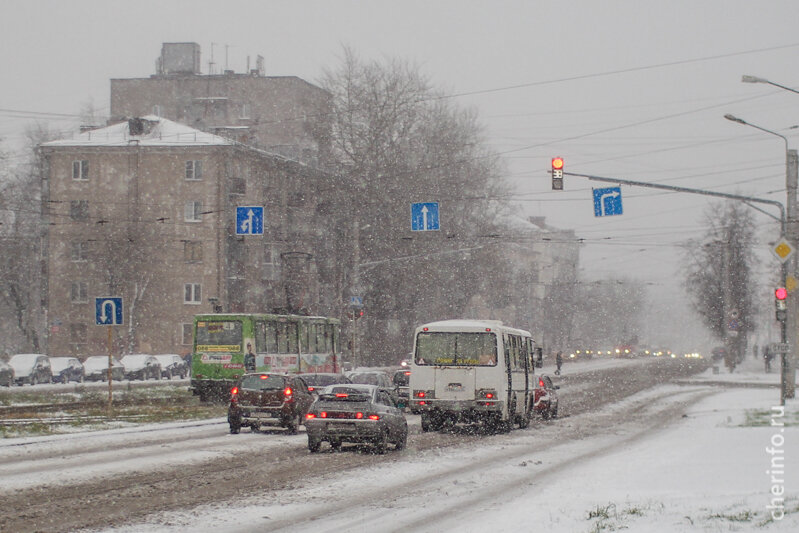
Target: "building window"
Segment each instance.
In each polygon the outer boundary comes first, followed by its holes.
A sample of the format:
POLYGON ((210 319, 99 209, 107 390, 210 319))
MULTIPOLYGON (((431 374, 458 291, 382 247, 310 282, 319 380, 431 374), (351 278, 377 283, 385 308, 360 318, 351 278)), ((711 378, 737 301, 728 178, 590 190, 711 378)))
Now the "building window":
POLYGON ((154 115, 160 117, 162 116, 162 109, 160 105, 157 104, 153 106, 152 113, 154 115))
POLYGON ((88 302, 87 289, 87 282, 71 282, 71 294, 70 298, 72 303, 84 303, 88 302))
POLYGON ((182 327, 182 345, 192 345, 193 341, 193 323, 185 323, 181 325, 182 327))
POLYGON ((88 257, 88 242, 82 241, 73 241, 71 244, 71 260, 74 262, 82 262, 87 261, 88 257))
POLYGON ((185 170, 185 179, 189 181, 197 181, 202 180, 202 162, 199 160, 190 160, 186 161, 185 170))
POLYGON ((249 106, 247 103, 244 103, 240 104, 240 114, 239 118, 244 119, 248 119, 250 118, 249 113, 249 106))
POLYGON ((77 160, 73 161, 72 172, 72 179, 82 181, 88 181, 89 177, 89 160, 77 160))
POLYGON ((70 202, 70 218, 75 221, 86 221, 89 217, 89 206, 87 200, 74 200, 70 202))
POLYGON ((74 344, 85 344, 87 341, 87 335, 88 329, 86 324, 82 323, 70 323, 69 328, 70 342, 74 344))
POLYGON ((197 263, 202 262, 203 258, 203 249, 201 241, 184 241, 184 261, 188 263, 197 263))
POLYGON ((185 203, 184 220, 188 222, 200 222, 202 219, 202 202, 196 201, 191 201, 185 203))
POLYGON ((197 283, 185 283, 184 286, 184 303, 189 304, 201 304, 201 284, 197 283))

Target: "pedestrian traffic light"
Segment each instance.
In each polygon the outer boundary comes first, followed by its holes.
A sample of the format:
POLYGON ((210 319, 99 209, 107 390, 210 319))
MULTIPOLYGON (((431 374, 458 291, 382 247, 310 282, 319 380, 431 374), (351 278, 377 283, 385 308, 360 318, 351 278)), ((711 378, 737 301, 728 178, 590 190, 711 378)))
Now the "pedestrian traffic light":
POLYGON ((551 162, 552 168, 552 190, 563 190, 563 169, 564 163, 563 158, 559 157, 554 157, 551 162))
POLYGON ((780 287, 775 290, 775 299, 776 315, 776 319, 783 322, 786 320, 787 308, 787 289, 783 287, 780 287))
POLYGON ((359 309, 354 310, 354 319, 357 320, 361 318, 365 315, 365 312, 363 308, 359 309))

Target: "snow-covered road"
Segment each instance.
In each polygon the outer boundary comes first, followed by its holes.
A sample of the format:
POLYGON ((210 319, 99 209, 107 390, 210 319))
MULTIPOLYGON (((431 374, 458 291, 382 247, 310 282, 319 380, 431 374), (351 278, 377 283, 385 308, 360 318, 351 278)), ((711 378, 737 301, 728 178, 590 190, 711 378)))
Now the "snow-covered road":
MULTIPOLYGON (((20 507, 19 514, 0 518, 0 530, 72 531, 87 526, 124 531, 404 531, 528 531, 531 518, 546 531, 590 531, 596 526, 661 525, 664 517, 683 528, 682 516, 712 524, 706 516, 748 509, 757 520, 764 519, 761 501, 769 492, 769 484, 742 476, 743 487, 725 493, 715 479, 724 480, 724 488, 733 487, 725 473, 740 472, 740 464, 769 465, 760 448, 738 447, 701 467, 675 475, 692 458, 726 446, 732 428, 737 442, 749 443, 769 427, 737 427, 747 407, 768 409, 776 391, 721 388, 701 382, 710 372, 686 385, 667 384, 666 361, 584 361, 566 365, 561 380, 564 418, 505 435, 421 434, 418 417, 409 416, 413 434, 406 450, 382 457, 351 450, 308 455, 304 433, 289 436, 278 430, 260 434, 229 435, 224 420, 153 425, 87 433, 0 441, 0 498, 20 507), (700 488, 695 472, 707 477, 702 501, 688 497, 700 488), (47 506, 22 505, 36 497, 47 498, 47 506), (665 383, 652 388, 644 384, 653 380, 665 383), (716 505, 701 511, 704 500, 716 505), (686 486, 674 492, 683 478, 686 486)), ((797 519, 795 510, 783 521, 765 524, 774 530, 797 519)), ((795 427, 787 427, 788 434, 796 441, 795 427)), ((788 464, 799 473, 796 456, 788 464)))

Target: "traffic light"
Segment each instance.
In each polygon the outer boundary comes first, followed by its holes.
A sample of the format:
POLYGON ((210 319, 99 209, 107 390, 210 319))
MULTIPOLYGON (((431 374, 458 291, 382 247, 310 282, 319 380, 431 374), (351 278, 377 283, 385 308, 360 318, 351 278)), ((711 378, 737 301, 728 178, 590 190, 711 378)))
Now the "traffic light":
POLYGON ((354 319, 357 320, 361 318, 365 315, 365 312, 363 308, 359 309, 355 309, 354 312, 354 319))
POLYGON ((783 322, 786 320, 787 306, 787 289, 783 287, 780 287, 775 290, 775 295, 776 317, 777 320, 783 322))
POLYGON ((552 166, 552 190, 563 190, 563 170, 564 162, 563 158, 559 157, 554 157, 551 162, 552 166))

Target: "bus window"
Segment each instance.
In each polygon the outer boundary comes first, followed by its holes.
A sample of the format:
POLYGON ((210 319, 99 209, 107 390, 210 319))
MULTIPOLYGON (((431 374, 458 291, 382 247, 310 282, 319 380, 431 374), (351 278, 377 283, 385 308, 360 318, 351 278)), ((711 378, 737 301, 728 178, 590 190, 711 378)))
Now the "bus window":
POLYGON ((304 335, 303 334, 303 338, 306 344, 303 351, 307 353, 317 353, 320 351, 317 345, 317 324, 308 324, 304 335))
POLYGON ((195 334, 197 350, 202 351, 241 351, 242 335, 242 323, 239 321, 198 321, 197 324, 195 334))
POLYGON ((286 332, 288 343, 288 349, 287 353, 291 353, 294 354, 298 353, 298 324, 293 322, 286 323, 286 332))
POLYGON ((417 334, 416 363, 420 365, 477 366, 496 366, 496 337, 494 333, 448 332, 426 332, 417 334))

